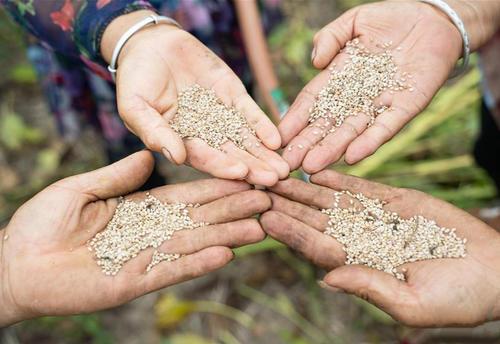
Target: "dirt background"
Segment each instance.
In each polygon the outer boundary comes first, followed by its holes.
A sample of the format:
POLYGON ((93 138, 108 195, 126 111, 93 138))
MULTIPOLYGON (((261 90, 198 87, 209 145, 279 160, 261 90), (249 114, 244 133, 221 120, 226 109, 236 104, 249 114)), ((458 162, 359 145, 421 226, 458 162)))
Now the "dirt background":
MULTIPOLYGON (((154 343, 295 343, 500 343, 500 323, 491 323, 475 329, 412 329, 397 324, 383 312, 354 297, 326 292, 316 285, 324 272, 309 264, 293 252, 272 242, 267 242, 238 252, 236 260, 216 273, 145 296, 121 307, 88 315, 69 317, 51 317, 25 322, 0 332, 0 343, 121 343, 125 344, 154 343)), ((102 141, 91 127, 85 127, 78 141, 66 142, 58 134, 33 70, 25 56, 24 38, 20 30, 0 12, 0 225, 5 225, 15 209, 44 186, 62 177, 94 169, 106 163, 102 141)), ((461 99, 450 99, 446 90, 437 97, 445 100, 428 110, 435 113, 447 113, 447 120, 436 121, 403 148, 381 152, 375 165, 358 167, 358 174, 393 185, 418 188, 466 208, 480 206, 491 201, 496 193, 483 172, 475 166, 469 153, 477 131, 478 98, 450 112, 451 104, 456 104, 461 99)), ((362 1, 321 0, 309 1, 287 0, 284 6, 286 20, 269 38, 276 67, 289 101, 315 72, 309 65, 311 38, 315 31, 342 11, 362 1)), ((159 159, 160 169, 170 184, 204 177, 189 167, 175 167, 159 159)), ((447 88, 477 89, 477 80, 470 76, 471 81, 460 81, 447 88)), ((350 167, 340 164, 334 168, 349 172, 350 167)))

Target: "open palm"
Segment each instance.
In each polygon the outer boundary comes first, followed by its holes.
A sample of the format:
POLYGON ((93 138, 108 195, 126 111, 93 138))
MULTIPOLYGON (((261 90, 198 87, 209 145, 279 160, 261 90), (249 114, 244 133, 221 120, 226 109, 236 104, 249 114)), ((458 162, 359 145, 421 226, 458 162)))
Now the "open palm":
POLYGON ((142 139, 148 148, 163 153, 172 161, 178 164, 186 162, 195 168, 221 178, 234 179, 245 179, 253 184, 272 185, 279 179, 285 178, 289 172, 289 166, 274 150, 280 147, 281 142, 278 130, 248 94, 243 84, 230 68, 210 50, 194 37, 185 31, 164 25, 159 25, 139 31, 126 45, 120 56, 117 80, 117 99, 120 114, 129 128, 142 139), (228 106, 233 106, 242 113, 258 136, 249 135, 245 142, 248 151, 244 151, 228 140, 222 147, 222 151, 211 147, 199 139, 187 139, 183 141, 178 134, 171 129, 168 123, 176 113, 178 93, 194 84, 198 84, 207 89, 213 89, 219 98, 228 106), (263 144, 256 144, 258 137, 263 144))
MULTIPOLYGON (((256 219, 248 218, 255 214, 267 210, 271 201, 262 191, 250 190, 251 186, 244 182, 210 179, 152 189, 150 193, 163 202, 201 203, 200 207, 191 209, 191 217, 198 222, 208 222, 212 224, 196 230, 178 231, 158 249, 162 252, 185 255, 174 262, 162 262, 146 273, 146 267, 150 263, 153 249, 144 250, 135 258, 126 263, 116 276, 105 276, 87 248, 87 241, 104 228, 112 217, 118 203, 116 196, 127 194, 142 185, 151 172, 153 164, 152 154, 144 150, 103 169, 63 180, 52 185, 37 195, 16 212, 3 234, 5 239, 0 242, 0 302, 3 308, 0 314, 0 325, 42 315, 63 315, 95 311, 119 305, 149 292, 205 274, 227 264, 234 256, 229 248, 261 240, 265 236, 256 219), (9 319, 2 319, 6 311, 9 319)), ((141 199, 145 197, 145 193, 133 193, 126 198, 141 199)))
POLYGON ((283 144, 304 147, 304 149, 285 149, 283 155, 292 170, 302 166, 307 173, 318 172, 328 165, 339 160, 345 153, 345 161, 350 164, 356 163, 375 152, 380 146, 391 138, 428 105, 434 95, 446 80, 461 54, 461 37, 458 31, 447 17, 428 4, 416 2, 385 2, 369 4, 353 8, 320 30, 314 38, 313 63, 315 67, 323 70, 303 88, 279 126, 283 144), (366 114, 347 117, 344 123, 334 132, 322 139, 315 127, 308 127, 309 110, 313 105, 316 96, 327 83, 330 72, 326 67, 342 69, 348 54, 339 52, 350 39, 358 38, 363 45, 375 53, 381 51, 381 44, 392 43, 391 49, 399 70, 399 77, 405 72, 412 74, 412 89, 393 93, 386 92, 374 101, 391 108, 378 116, 373 124, 368 128, 369 118, 366 114))
POLYGON ((262 216, 261 221, 264 230, 271 236, 297 250, 317 265, 330 272, 322 280, 334 290, 354 294, 373 303, 403 323, 413 326, 469 326, 500 318, 500 234, 469 214, 447 203, 415 190, 399 189, 330 171, 323 171, 311 177, 311 181, 317 185, 307 184, 295 179, 279 182, 270 193, 273 203, 272 209, 262 216), (345 255, 340 244, 333 238, 322 233, 327 226, 329 217, 316 208, 331 208, 334 201, 334 192, 345 190, 386 201, 385 209, 398 213, 404 218, 420 215, 435 220, 440 226, 455 228, 458 236, 468 239, 466 258, 429 260, 406 264, 397 268, 407 279, 403 282, 386 273, 360 265, 344 265, 345 255))

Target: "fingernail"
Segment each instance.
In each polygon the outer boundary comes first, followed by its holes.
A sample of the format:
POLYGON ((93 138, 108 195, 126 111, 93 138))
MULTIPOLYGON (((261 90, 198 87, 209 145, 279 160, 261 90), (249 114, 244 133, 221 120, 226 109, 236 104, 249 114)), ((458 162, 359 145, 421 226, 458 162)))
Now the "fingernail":
POLYGON ((311 53, 311 62, 314 63, 314 58, 315 60, 316 54, 317 52, 316 47, 314 47, 311 53))
POLYGON ((168 160, 177 165, 179 165, 173 158, 171 154, 167 148, 163 147, 162 148, 162 152, 163 154, 168 160))
POLYGON ((335 287, 333 287, 329 285, 325 282, 321 280, 317 281, 318 285, 322 288, 331 292, 338 293, 345 293, 345 291, 343 289, 335 287))

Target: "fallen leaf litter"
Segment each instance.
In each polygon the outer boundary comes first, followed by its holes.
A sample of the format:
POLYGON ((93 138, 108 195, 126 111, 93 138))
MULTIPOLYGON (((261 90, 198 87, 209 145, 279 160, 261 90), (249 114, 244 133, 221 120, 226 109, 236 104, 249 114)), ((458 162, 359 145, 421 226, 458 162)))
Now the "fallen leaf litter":
POLYGON ((192 221, 188 211, 200 205, 197 204, 173 203, 164 203, 148 193, 143 201, 137 202, 121 198, 112 218, 104 230, 96 234, 88 243, 88 249, 94 253, 97 263, 105 275, 116 275, 126 262, 138 256, 140 252, 149 248, 155 249, 150 263, 145 270, 150 271, 153 267, 163 261, 173 261, 181 257, 181 254, 159 252, 158 248, 166 241, 170 239, 175 232, 181 230, 191 230, 208 225, 208 223, 192 221))
POLYGON ((335 199, 332 208, 321 210, 330 217, 325 233, 333 237, 341 243, 346 254, 346 264, 360 264, 386 272, 401 280, 405 280, 405 269, 397 270, 401 265, 422 260, 446 258, 462 258, 466 256, 466 239, 462 239, 456 235, 455 230, 438 226, 435 221, 426 218, 422 216, 414 216, 408 219, 401 218, 397 213, 389 211, 383 208, 385 203, 377 199, 369 198, 360 193, 354 194, 347 191, 335 193, 335 199), (340 202, 343 197, 349 200, 349 207, 340 207, 340 202))
POLYGON ((414 87, 407 81, 413 77, 407 72, 398 73, 398 69, 391 51, 392 42, 376 45, 383 51, 379 53, 372 53, 360 43, 359 38, 348 42, 342 51, 349 56, 342 70, 335 70, 335 63, 329 68, 330 72, 328 83, 324 86, 316 97, 315 103, 309 110, 309 125, 320 129, 313 131, 314 135, 320 135, 324 138, 329 133, 333 132, 344 123, 349 116, 356 116, 362 113, 369 117, 368 127, 373 124, 377 116, 391 109, 382 103, 375 104, 374 100, 387 90, 392 94, 397 91, 408 90, 413 93, 414 87))
POLYGON ((256 132, 252 129, 243 115, 233 107, 226 106, 221 99, 216 96, 215 91, 204 88, 198 84, 194 84, 180 93, 178 97, 178 107, 176 115, 170 122, 171 128, 175 131, 183 138, 198 138, 204 141, 210 146, 222 151, 221 145, 231 140, 239 149, 247 150, 253 145, 259 148, 260 142, 256 137, 256 132))

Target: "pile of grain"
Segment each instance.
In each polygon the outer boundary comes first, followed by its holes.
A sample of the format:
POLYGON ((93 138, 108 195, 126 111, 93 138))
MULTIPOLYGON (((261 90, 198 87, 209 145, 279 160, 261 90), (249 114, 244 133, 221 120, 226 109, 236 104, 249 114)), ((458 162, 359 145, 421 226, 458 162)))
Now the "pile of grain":
POLYGON ((370 120, 367 125, 372 125, 376 117, 388 109, 388 106, 381 103, 375 104, 374 100, 387 90, 392 93, 406 89, 413 92, 414 88, 409 85, 408 80, 413 77, 405 72, 401 73, 401 77, 397 78, 398 68, 389 49, 393 42, 385 43, 379 47, 384 51, 380 53, 373 53, 363 47, 357 38, 346 44, 343 52, 349 55, 344 68, 339 71, 332 67, 328 83, 319 93, 313 106, 309 111, 309 125, 318 127, 321 131, 314 131, 318 134, 321 132, 322 137, 340 127, 346 118, 363 113, 369 116, 370 120), (320 123, 314 123, 320 119, 325 119, 320 123))
POLYGON ((403 264, 422 260, 444 258, 461 258, 466 256, 465 239, 459 238, 455 233, 455 229, 451 229, 440 227, 433 221, 420 216, 415 216, 409 219, 403 219, 396 213, 383 209, 384 203, 377 199, 372 199, 360 194, 353 194, 346 191, 336 193, 333 208, 321 210, 330 217, 325 234, 332 236, 342 244, 346 253, 346 264, 360 264, 389 273, 401 280, 405 280, 404 269, 398 271, 397 267, 403 264), (341 197, 347 197, 351 206, 346 208, 339 207, 341 197))
MULTIPOLYGON (((180 93, 178 97, 178 107, 176 115, 170 122, 171 127, 175 131, 183 138, 198 138, 204 141, 211 147, 221 150, 221 146, 228 141, 232 142, 241 149, 246 150, 251 143, 244 143, 251 136, 255 136, 255 131, 249 125, 244 116, 233 107, 228 107, 218 98, 213 90, 206 89, 197 84, 195 84, 180 93)), ((258 146, 259 142, 253 143, 258 146)))
MULTIPOLYGON (((111 220, 103 231, 96 234, 88 243, 89 250, 94 252, 97 263, 105 275, 116 275, 125 263, 138 255, 142 251, 151 247, 156 249, 165 241, 170 239, 175 231, 197 228, 208 224, 194 222, 189 215, 189 209, 198 205, 180 203, 164 204, 152 195, 147 194, 146 198, 142 201, 137 203, 132 201, 121 199, 111 220)), ((180 254, 168 254, 155 250, 151 262, 147 268, 147 272, 154 266, 164 260, 171 261, 179 258, 180 254)))

